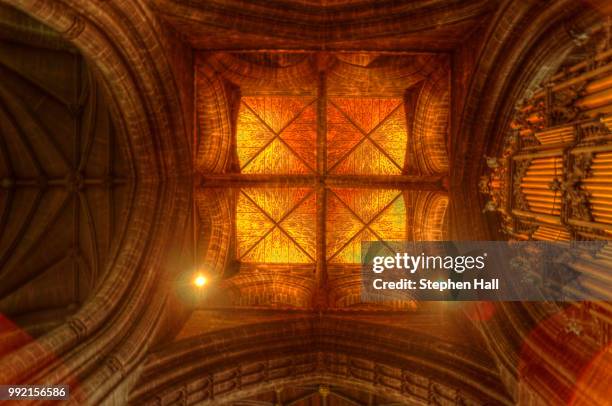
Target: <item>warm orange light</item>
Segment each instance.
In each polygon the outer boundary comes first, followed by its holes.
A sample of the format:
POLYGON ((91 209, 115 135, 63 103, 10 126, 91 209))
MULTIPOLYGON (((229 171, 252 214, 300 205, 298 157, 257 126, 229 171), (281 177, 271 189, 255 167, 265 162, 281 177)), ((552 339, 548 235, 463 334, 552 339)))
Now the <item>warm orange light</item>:
POLYGON ((194 280, 194 284, 198 287, 202 287, 208 283, 206 282, 208 282, 206 277, 200 274, 196 276, 194 280))
MULTIPOLYGON (((408 130, 402 98, 330 98, 325 118, 327 126, 326 143, 327 172, 317 173, 317 137, 319 118, 316 98, 308 96, 249 96, 241 99, 237 125, 237 154, 242 174, 252 173, 274 175, 318 173, 321 178, 329 175, 399 175, 403 173, 408 142, 408 130)), ((296 187, 274 188, 245 188, 240 191, 236 204, 236 240, 238 261, 245 263, 311 264, 317 261, 317 194, 312 188, 296 187)), ((390 240, 402 240, 406 238, 406 207, 402 191, 365 189, 360 185, 353 189, 343 188, 331 190, 328 196, 326 253, 329 261, 337 263, 360 263, 361 241, 390 240)))

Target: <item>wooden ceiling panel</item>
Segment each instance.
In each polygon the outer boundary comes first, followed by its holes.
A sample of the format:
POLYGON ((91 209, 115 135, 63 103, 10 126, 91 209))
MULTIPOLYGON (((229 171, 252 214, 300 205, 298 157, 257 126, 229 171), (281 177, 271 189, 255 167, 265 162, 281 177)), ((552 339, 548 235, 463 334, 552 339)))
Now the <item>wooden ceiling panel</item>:
MULTIPOLYGON (((215 196, 226 196, 230 210, 223 216, 215 209, 205 216, 212 231, 225 229, 220 223, 233 224, 230 239, 221 247, 211 241, 219 232, 211 231, 202 236, 215 250, 222 249, 230 270, 217 269, 212 273, 233 278, 264 271, 277 275, 280 280, 258 287, 256 300, 248 297, 254 294, 243 289, 235 305, 272 306, 284 296, 278 292, 279 283, 292 286, 291 272, 298 266, 313 266, 315 270, 305 274, 330 300, 323 307, 356 307, 373 305, 363 301, 354 280, 339 290, 321 285, 321 281, 339 276, 327 274, 327 265, 346 268, 349 276, 357 275, 355 267, 361 260, 361 241, 405 240, 418 236, 444 236, 442 217, 447 205, 441 205, 435 220, 423 225, 422 213, 430 206, 424 205, 417 214, 405 178, 411 167, 418 167, 420 162, 408 162, 409 152, 429 148, 436 151, 439 147, 426 137, 417 140, 413 135, 415 129, 425 129, 430 123, 419 116, 431 100, 438 98, 420 90, 426 82, 428 90, 447 89, 449 74, 448 56, 437 54, 325 53, 202 53, 195 66, 199 93, 210 95, 198 113, 203 135, 216 117, 236 116, 223 125, 219 139, 202 138, 212 154, 204 150, 198 154, 203 164, 199 169, 203 188, 199 193, 209 189, 214 178, 215 196), (227 162, 223 174, 211 173, 206 169, 221 161, 227 162), (424 95, 413 103, 406 102, 406 92, 424 95), (219 96, 218 88, 226 89, 225 97, 214 99, 219 96)), ((412 308, 414 304, 383 303, 374 306, 403 310, 412 308)), ((423 167, 415 179, 427 179, 427 168, 423 167)), ((303 302, 306 308, 314 307, 315 299, 303 302)), ((202 251, 197 258, 209 258, 212 253, 202 251)), ((201 207, 205 198, 197 199, 201 207)))

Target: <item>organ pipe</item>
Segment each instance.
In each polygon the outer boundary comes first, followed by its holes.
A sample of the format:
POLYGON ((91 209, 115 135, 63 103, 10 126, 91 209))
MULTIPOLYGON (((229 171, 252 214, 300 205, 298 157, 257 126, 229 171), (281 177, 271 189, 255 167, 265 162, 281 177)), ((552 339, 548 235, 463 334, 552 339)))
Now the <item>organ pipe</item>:
POLYGON ((566 241, 579 236, 583 239, 609 239, 612 235, 612 51, 607 49, 592 57, 596 64, 581 62, 553 76, 550 81, 530 99, 517 108, 515 119, 511 125, 503 155, 494 162, 488 160, 489 172, 481 180, 481 191, 491 196, 485 210, 499 210, 503 218, 503 228, 511 238, 566 241))

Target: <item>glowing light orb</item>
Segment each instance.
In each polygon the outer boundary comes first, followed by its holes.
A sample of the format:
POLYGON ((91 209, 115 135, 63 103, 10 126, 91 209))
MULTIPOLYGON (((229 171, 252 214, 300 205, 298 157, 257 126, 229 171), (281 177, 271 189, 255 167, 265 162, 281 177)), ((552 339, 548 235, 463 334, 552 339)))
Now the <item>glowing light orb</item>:
POLYGON ((208 282, 206 277, 200 274, 201 275, 197 275, 194 280, 194 284, 198 287, 202 287, 206 285, 207 283, 208 282))

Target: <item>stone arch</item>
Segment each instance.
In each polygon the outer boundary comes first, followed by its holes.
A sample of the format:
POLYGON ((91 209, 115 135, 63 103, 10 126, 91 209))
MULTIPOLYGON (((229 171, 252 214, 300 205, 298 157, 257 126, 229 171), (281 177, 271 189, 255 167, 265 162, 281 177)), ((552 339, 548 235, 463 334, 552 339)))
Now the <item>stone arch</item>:
POLYGON ((415 198, 413 221, 412 227, 414 235, 415 241, 439 241, 447 238, 447 231, 445 227, 445 221, 449 199, 447 194, 435 192, 425 192, 420 194, 415 198))
POLYGON ((291 382, 300 379, 326 379, 345 384, 353 383, 382 393, 403 403, 428 402, 437 395, 441 401, 459 401, 479 403, 513 404, 500 388, 486 384, 489 374, 496 374, 495 367, 488 362, 463 351, 453 351, 453 345, 415 331, 410 336, 401 336, 394 327, 365 322, 343 320, 336 317, 297 314, 293 318, 279 321, 253 324, 175 342, 159 353, 152 355, 142 375, 147 377, 137 384, 130 398, 132 404, 166 404, 179 400, 190 404, 201 402, 213 404, 234 399, 233 392, 247 394, 260 384, 291 382))
POLYGON ((166 294, 155 282, 169 260, 167 253, 180 251, 180 238, 173 238, 186 224, 189 212, 190 180, 189 124, 185 117, 171 64, 163 50, 170 44, 156 33, 162 29, 141 1, 125 2, 112 0, 103 2, 39 0, 20 0, 11 2, 20 9, 58 32, 84 55, 100 78, 111 100, 115 124, 125 136, 132 152, 131 157, 137 179, 132 210, 121 247, 109 263, 105 278, 95 293, 69 321, 43 337, 2 358, 0 382, 73 382, 77 373, 82 379, 73 397, 87 396, 88 402, 98 402, 131 370, 144 354, 141 349, 147 348, 153 330, 158 323, 166 294), (87 340, 95 334, 97 340, 87 340))
POLYGON ((447 173, 448 167, 447 144, 449 125, 450 99, 448 77, 448 72, 438 71, 435 78, 430 78, 424 82, 418 97, 413 128, 416 150, 420 153, 416 154, 421 170, 430 174, 447 173))
POLYGON ((198 112, 196 128, 198 136, 196 159, 196 170, 206 173, 222 173, 231 170, 236 158, 231 155, 235 152, 232 143, 235 135, 236 105, 242 91, 267 89, 271 87, 283 89, 293 89, 316 88, 316 71, 312 57, 308 57, 286 66, 270 67, 252 60, 243 59, 236 55, 224 53, 217 53, 205 56, 199 55, 196 60, 196 102, 198 106, 198 112))
POLYGON ((468 156, 482 157, 486 154, 495 156, 501 146, 501 138, 510 122, 515 105, 533 83, 534 78, 542 75, 542 67, 560 63, 563 57, 574 45, 570 32, 582 32, 596 19, 596 13, 585 9, 578 2, 560 1, 552 7, 544 9, 536 5, 506 1, 500 7, 484 36, 484 41, 476 56, 475 67, 459 117, 453 131, 450 155, 452 159, 450 186, 452 202, 462 202, 450 207, 451 218, 450 227, 453 239, 465 238, 486 240, 491 238, 491 231, 481 218, 482 203, 478 196, 478 180, 483 168, 483 159, 467 160, 468 156), (573 23, 571 27, 565 22, 571 14, 573 23), (461 230, 469 230, 471 236, 461 235, 461 230))
POLYGON ((231 249, 231 237, 233 218, 232 199, 227 190, 221 191, 217 189, 204 189, 195 195, 199 228, 197 232, 200 246, 198 246, 196 252, 204 257, 195 259, 197 263, 203 266, 203 272, 209 272, 217 276, 222 275, 225 270, 228 263, 232 260, 231 249))
POLYGON ((221 290, 232 292, 227 300, 234 306, 268 306, 280 308, 290 307, 301 308, 308 308, 311 304, 312 295, 315 287, 312 278, 286 275, 277 271, 269 271, 259 270, 252 272, 238 275, 222 282, 221 290))
MULTIPOLYGON (((545 10, 537 6, 507 1, 500 9, 485 35, 485 40, 476 60, 476 66, 456 129, 453 133, 451 179, 450 231, 453 239, 485 240, 499 238, 493 228, 498 219, 482 215, 482 207, 485 203, 477 191, 479 177, 482 173, 485 163, 483 156, 499 156, 516 106, 542 79, 553 73, 574 45, 573 33, 583 34, 589 32, 597 20, 597 14, 577 3, 562 1, 545 10), (469 160, 468 156, 482 158, 469 160)), ((514 303, 498 303, 493 311, 489 321, 480 325, 499 365, 500 375, 509 391, 516 397, 525 400, 535 394, 520 381, 517 342, 526 339, 531 329, 555 307, 547 308, 537 303, 514 303)), ((538 382, 538 392, 557 396, 568 381, 561 374, 567 375, 567 370, 558 372, 565 367, 554 363, 550 357, 546 362, 539 362, 537 366, 540 370, 555 371, 553 375, 547 375, 547 382, 538 382)), ((530 347, 539 345, 527 339, 524 345, 530 347)), ((548 350, 542 347, 538 350, 545 354, 548 350)), ((549 341, 545 347, 551 348, 549 341)), ((554 401, 560 404, 561 398, 554 401)))
POLYGON ((353 273, 341 276, 334 279, 330 282, 333 294, 331 300, 332 307, 341 308, 360 308, 386 310, 396 310, 411 311, 417 309, 417 303, 412 300, 399 299, 391 293, 382 291, 377 294, 369 293, 365 298, 363 294, 363 278, 358 269, 355 269, 353 273))

